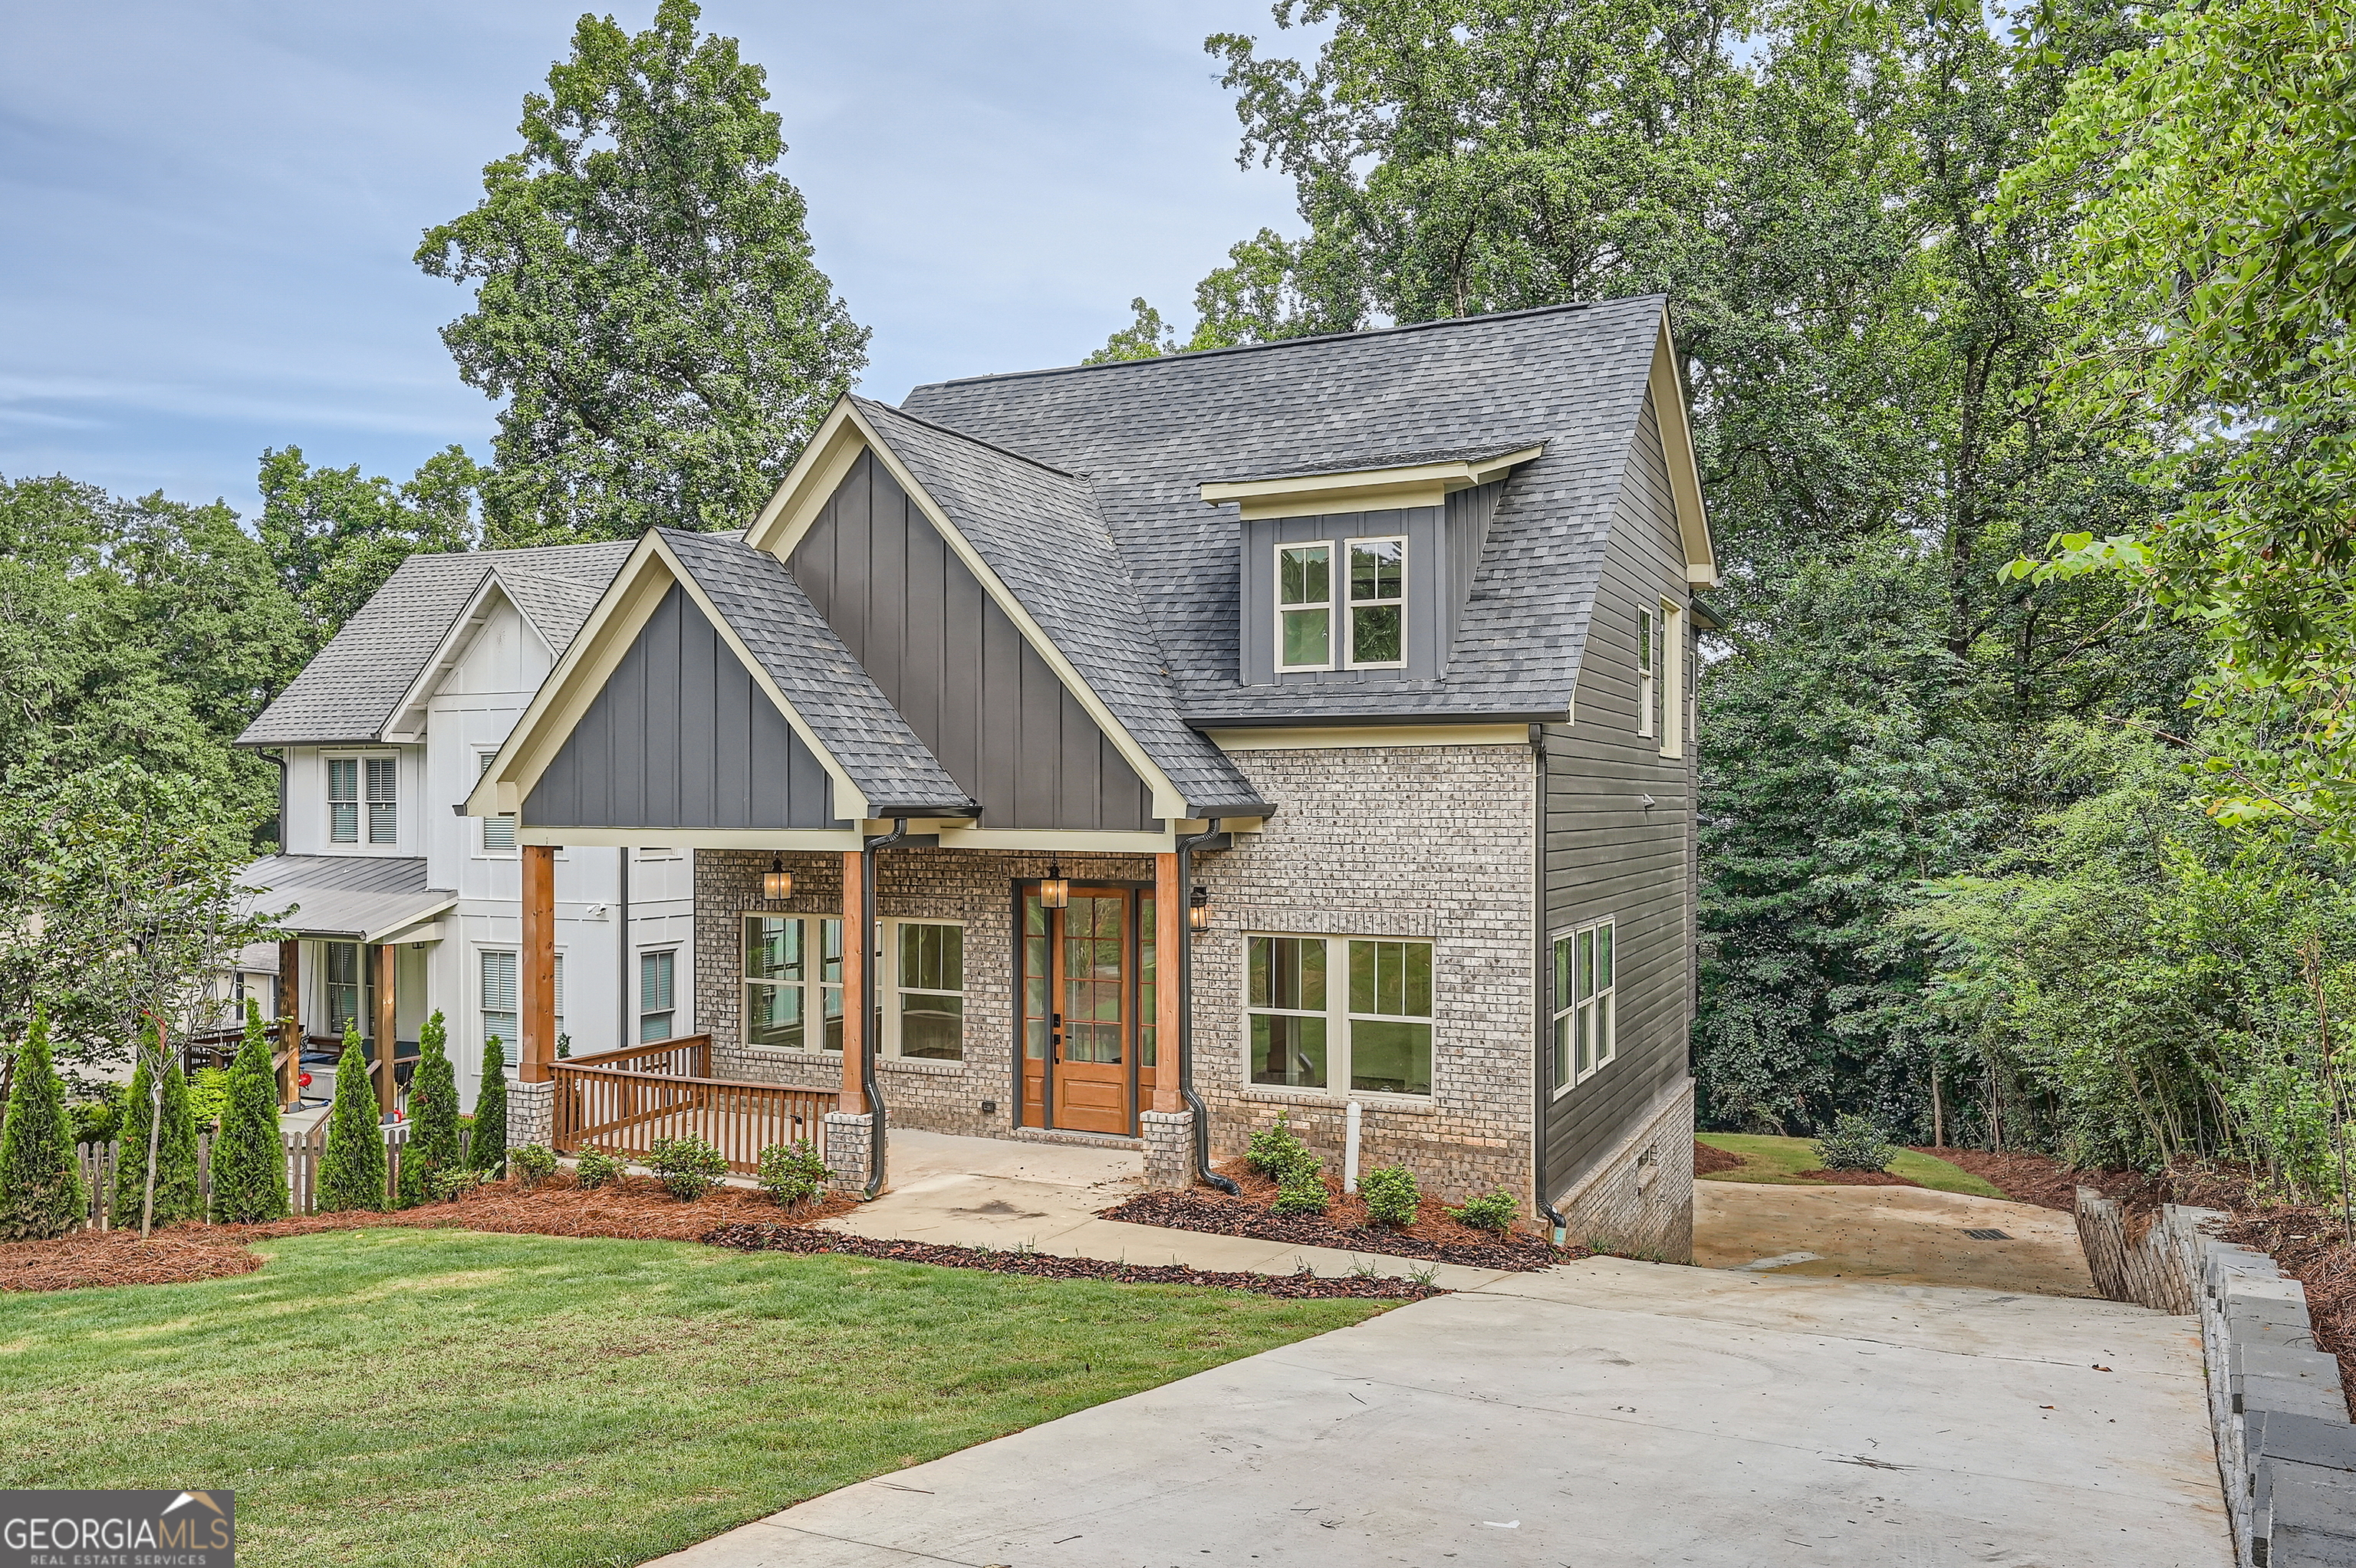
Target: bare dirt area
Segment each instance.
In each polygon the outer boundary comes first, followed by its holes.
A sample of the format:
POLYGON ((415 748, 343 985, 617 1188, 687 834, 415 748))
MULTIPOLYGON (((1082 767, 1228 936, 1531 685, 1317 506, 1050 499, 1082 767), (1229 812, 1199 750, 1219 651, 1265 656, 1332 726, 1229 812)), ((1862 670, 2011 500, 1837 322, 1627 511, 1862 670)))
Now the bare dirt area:
POLYGON ((1890 1186, 1920 1188, 1921 1184, 1886 1171, 1826 1168, 1796 1173, 1800 1179, 1832 1185, 1853 1186, 1890 1186))
POLYGON ((1330 1204, 1323 1216, 1274 1214, 1277 1186, 1242 1160, 1217 1168, 1243 1189, 1239 1199, 1204 1189, 1146 1192, 1099 1212, 1101 1218, 1118 1221, 1525 1273, 1590 1255, 1585 1248, 1555 1248, 1545 1237, 1521 1230, 1502 1235, 1463 1224, 1448 1213, 1446 1206, 1429 1197, 1420 1201, 1415 1223, 1400 1229, 1372 1222, 1359 1196, 1344 1193, 1336 1178, 1325 1177, 1330 1204))
POLYGON ((1740 1168, 1745 1163, 1740 1157, 1697 1140, 1694 1145, 1695 1173, 1697 1177, 1740 1168))
POLYGON ((804 1225, 859 1208, 857 1200, 832 1194, 786 1211, 766 1194, 740 1188, 722 1187, 691 1202, 673 1198, 652 1178, 627 1176, 596 1189, 582 1189, 564 1173, 528 1189, 515 1179, 484 1185, 456 1200, 393 1211, 348 1211, 251 1225, 180 1224, 142 1239, 134 1232, 78 1232, 59 1240, 0 1244, 0 1291, 28 1291, 193 1282, 252 1272, 264 1263, 245 1243, 274 1238, 362 1228, 443 1228, 575 1238, 695 1241, 731 1222, 804 1225))
POLYGON ((2158 1176, 2112 1168, 2073 1169, 2047 1155, 1922 1146, 1914 1151, 1944 1160, 1992 1184, 2012 1200, 2075 1213, 2075 1190, 2082 1184, 2122 1203, 2131 1211, 2149 1212, 2169 1202, 2235 1211, 2248 1206, 2247 1178, 2229 1169, 2180 1169, 2158 1176))

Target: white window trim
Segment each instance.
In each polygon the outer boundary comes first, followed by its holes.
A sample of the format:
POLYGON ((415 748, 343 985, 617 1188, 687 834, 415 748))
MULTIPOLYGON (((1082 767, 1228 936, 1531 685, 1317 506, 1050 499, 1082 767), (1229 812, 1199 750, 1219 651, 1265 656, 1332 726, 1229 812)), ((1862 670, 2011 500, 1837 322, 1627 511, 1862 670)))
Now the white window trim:
POLYGON ((1439 1010, 1440 995, 1439 944, 1429 936, 1398 936, 1363 933, 1342 934, 1250 930, 1244 933, 1245 951, 1241 979, 1240 1034, 1241 1083, 1246 1092, 1303 1096, 1340 1103, 1353 1100, 1428 1106, 1435 1102, 1440 1057, 1439 1010), (1354 1013, 1349 1009, 1348 944, 1353 941, 1418 944, 1431 949, 1433 1013, 1427 1017, 1354 1013), (1355 1090, 1351 1088, 1352 1023, 1361 1020, 1374 1022, 1420 1022, 1430 1028, 1432 1091, 1421 1093, 1395 1091, 1355 1090), (1323 1012, 1255 1007, 1250 1001, 1249 942, 1256 937, 1323 941, 1327 945, 1327 1005, 1323 1012), (1251 1018, 1256 1013, 1291 1017, 1323 1018, 1327 1025, 1327 1085, 1260 1084, 1253 1079, 1251 1018))
POLYGON ((879 994, 888 992, 888 1001, 882 1007, 884 1055, 945 1066, 963 1064, 962 1032, 960 1056, 953 1061, 932 1057, 902 1057, 902 1005, 904 989, 928 995, 957 996, 961 1003, 970 999, 970 990, 934 991, 922 987, 903 987, 898 978, 898 931, 905 925, 954 926, 960 932, 960 954, 968 923, 960 918, 912 917, 880 918, 882 947, 878 964, 879 994))
POLYGON ((1655 682, 1659 645, 1659 620, 1656 611, 1649 607, 1639 607, 1635 649, 1638 681, 1637 705, 1638 736, 1651 739, 1655 734, 1655 682))
MULTIPOLYGON (((766 981, 747 974, 744 924, 755 919, 841 920, 841 916, 830 911, 742 910, 737 916, 734 937, 739 1040, 743 1049, 786 1056, 809 1055, 839 1061, 842 1052, 824 1046, 823 991, 827 983, 815 976, 803 981, 766 981), (762 1044, 752 1041, 746 1000, 750 987, 756 985, 799 987, 804 992, 805 1040, 809 1037, 813 1019, 819 1044, 796 1047, 762 1044), (813 992, 819 993, 815 1009, 810 1005, 813 992)), ((847 995, 844 1006, 847 1018, 850 1002, 847 995)))
POLYGON ((644 1021, 648 1017, 666 1013, 672 1018, 672 1033, 666 1038, 680 1038, 678 1029, 679 1015, 685 1010, 680 1004, 680 956, 686 945, 680 943, 664 943, 634 949, 632 956, 631 1001, 632 1039, 626 1043, 633 1047, 647 1042, 644 1034, 644 1021), (647 1008, 644 993, 645 959, 664 955, 671 957, 670 997, 669 1006, 660 1008, 647 1008))
POLYGON ((487 1008, 488 995, 484 984, 484 956, 502 954, 516 959, 516 1008, 511 1015, 516 1020, 516 1039, 500 1036, 504 1054, 512 1051, 515 1060, 505 1063, 511 1067, 520 1061, 521 988, 520 950, 487 944, 474 948, 470 987, 474 995, 473 1017, 478 1060, 488 1061, 488 1043, 493 1031, 487 1027, 487 1017, 494 1009, 487 1008))
POLYGON ((1333 539, 1277 540, 1269 559, 1273 609, 1271 630, 1273 667, 1280 675, 1331 671, 1336 669, 1341 650, 1343 628, 1338 625, 1334 609, 1337 576, 1335 556, 1338 548, 1333 539), (1323 605, 1328 618, 1328 659, 1315 665, 1289 665, 1283 662, 1285 650, 1284 620, 1286 613, 1315 609, 1315 605, 1306 602, 1289 605, 1283 599, 1283 560, 1287 549, 1323 549, 1328 556, 1328 594, 1323 605))
POLYGON ((357 750, 348 748, 319 752, 321 802, 323 805, 323 837, 328 853, 360 853, 400 854, 405 837, 402 816, 403 771, 402 752, 379 748, 357 750), (369 836, 369 762, 391 762, 393 774, 392 813, 393 837, 389 840, 373 840, 369 836), (333 763, 348 761, 355 765, 355 838, 339 841, 334 836, 333 763))
MULTIPOLYGON (((474 858, 497 860, 513 860, 517 855, 515 837, 516 814, 509 813, 498 816, 475 819, 474 858), (489 836, 493 822, 503 821, 508 825, 509 842, 504 847, 490 844, 489 836)), ((477 751, 477 781, 486 773, 498 753, 496 748, 477 751)))
MULTIPOLYGON (((1656 636, 1656 664, 1665 699, 1661 705, 1665 721, 1662 726, 1660 755, 1676 759, 1684 756, 1684 642, 1685 609, 1665 599, 1661 601, 1656 636)), ((1650 715, 1652 705, 1648 702, 1645 712, 1650 715)))
POLYGON ((1551 995, 1548 1029, 1546 1045, 1549 1075, 1553 1072, 1554 1040, 1564 1018, 1573 1018, 1573 1043, 1569 1049, 1570 1076, 1554 1081, 1549 1094, 1556 1099, 1590 1079, 1616 1060, 1616 988, 1619 952, 1615 915, 1606 915, 1555 933, 1549 941, 1547 982, 1553 985, 1553 949, 1565 942, 1571 943, 1572 995, 1567 1006, 1559 994, 1551 995), (1577 1066, 1575 1014, 1581 1002, 1577 994, 1577 937, 1608 928, 1612 928, 1612 985, 1596 989, 1601 1025, 1600 1045, 1590 1064, 1582 1072, 1577 1066))
POLYGON ((1334 653, 1343 667, 1354 669, 1396 669, 1407 667, 1408 581, 1408 539, 1402 535, 1356 537, 1343 541, 1341 568, 1334 575, 1339 641, 1334 653), (1393 661, 1360 662, 1349 651, 1355 647, 1354 614, 1358 605, 1349 595, 1350 550, 1360 545, 1390 543, 1398 545, 1399 592, 1396 600, 1385 599, 1366 602, 1371 607, 1396 604, 1400 615, 1400 658, 1393 661))

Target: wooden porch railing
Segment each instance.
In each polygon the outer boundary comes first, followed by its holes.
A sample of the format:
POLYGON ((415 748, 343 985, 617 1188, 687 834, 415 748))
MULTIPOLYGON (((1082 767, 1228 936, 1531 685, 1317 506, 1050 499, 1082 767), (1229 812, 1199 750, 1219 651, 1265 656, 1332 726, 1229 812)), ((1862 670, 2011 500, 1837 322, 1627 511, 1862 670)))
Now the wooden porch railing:
POLYGON ((721 1151, 734 1171, 751 1172, 764 1147, 804 1141, 824 1153, 824 1116, 838 1105, 838 1093, 712 1077, 710 1036, 699 1034, 553 1062, 553 1147, 562 1153, 591 1148, 616 1156, 645 1157, 657 1138, 698 1135, 721 1151))

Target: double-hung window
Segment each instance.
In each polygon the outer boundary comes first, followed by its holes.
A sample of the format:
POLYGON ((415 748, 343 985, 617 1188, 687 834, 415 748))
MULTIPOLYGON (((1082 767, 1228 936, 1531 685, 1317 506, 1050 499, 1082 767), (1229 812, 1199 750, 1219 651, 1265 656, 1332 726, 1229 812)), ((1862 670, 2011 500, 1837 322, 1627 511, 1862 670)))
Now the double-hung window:
MULTIPOLYGON (((511 814, 498 814, 481 819, 481 848, 484 853, 500 855, 512 853, 516 848, 516 816, 511 814)), ((487 773, 497 753, 487 751, 478 754, 477 779, 487 773)))
POLYGON ((1661 737, 1661 755, 1680 758, 1684 753, 1684 635, 1685 611, 1665 600, 1660 602, 1656 637, 1658 645, 1654 660, 1656 669, 1651 708, 1657 712, 1657 721, 1649 731, 1661 737))
POLYGON ((667 949, 638 954, 637 1040, 642 1043, 670 1039, 676 1036, 675 987, 677 950, 667 949))
POLYGON ((487 1056, 496 1040, 505 1062, 514 1066, 520 1059, 519 1034, 519 955, 515 951, 484 950, 478 951, 481 1034, 487 1056))
POLYGON ((1551 1074, 1554 1090, 1560 1093, 1609 1062, 1616 1056, 1614 922, 1608 919, 1557 937, 1553 944, 1553 1029, 1551 1049, 1551 1074))
POLYGON ((1660 693, 1656 672, 1658 629, 1655 613, 1650 607, 1638 610, 1637 644, 1638 700, 1638 734, 1643 737, 1653 737, 1658 732, 1656 715, 1660 693))
POLYGON ((389 845, 398 843, 397 757, 333 757, 327 759, 329 834, 330 843, 359 843, 364 815, 367 843, 389 845))
POLYGON ((1279 667, 1284 669, 1327 669, 1333 667, 1332 545, 1327 542, 1278 547, 1279 667))
POLYGON ((962 927, 957 924, 908 920, 891 923, 894 1008, 894 1052, 900 1057, 954 1061, 962 1060, 963 1001, 962 927))
POLYGON ((1405 539, 1351 539, 1348 543, 1349 665, 1353 667, 1390 667, 1404 664, 1404 612, 1405 539))
POLYGON ((1427 1095, 1431 1092, 1433 991, 1431 943, 1422 941, 1258 935, 1248 937, 1248 993, 1249 1076, 1254 1084, 1328 1091, 1427 1095))
POLYGON ((758 914, 744 917, 744 1039, 748 1045, 776 1049, 840 1051, 842 1048, 843 987, 843 922, 832 916, 758 914))

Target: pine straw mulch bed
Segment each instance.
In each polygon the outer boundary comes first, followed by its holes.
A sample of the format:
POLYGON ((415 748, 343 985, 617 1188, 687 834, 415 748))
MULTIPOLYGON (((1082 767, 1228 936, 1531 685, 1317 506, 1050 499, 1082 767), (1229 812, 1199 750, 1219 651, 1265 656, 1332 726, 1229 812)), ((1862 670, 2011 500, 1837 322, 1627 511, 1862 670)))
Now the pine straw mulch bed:
POLYGON ((814 1230, 799 1224, 769 1222, 725 1224, 700 1238, 710 1244, 741 1250, 841 1254, 1055 1279, 1102 1280, 1128 1284, 1164 1284, 1235 1290, 1288 1299, 1338 1297, 1411 1301, 1448 1293, 1443 1288, 1414 1280, 1358 1275, 1320 1276, 1306 1269, 1290 1275, 1194 1269, 1180 1265, 1143 1265, 1028 1252, 877 1239, 844 1232, 814 1230))
POLYGON ((364 1228, 441 1228, 573 1238, 697 1241, 722 1224, 753 1221, 801 1226, 859 1208, 857 1199, 831 1194, 782 1214, 775 1201, 761 1191, 724 1186, 691 1203, 673 1198, 653 1178, 626 1176, 598 1189, 580 1189, 566 1171, 528 1190, 513 1179, 477 1189, 452 1202, 434 1202, 398 1211, 349 1211, 250 1225, 179 1224, 157 1232, 143 1242, 134 1231, 83 1232, 55 1241, 0 1243, 0 1291, 36 1291, 129 1285, 177 1284, 242 1275, 262 1267, 262 1260, 244 1245, 252 1241, 364 1228))
POLYGON ((2074 1214, 2076 1188, 2085 1185, 2115 1200, 2140 1221, 2169 1203, 2236 1211, 2250 1207, 2248 1178, 2229 1168, 2184 1168, 2156 1176, 2136 1171, 2106 1168, 2073 1169, 2043 1154, 1918 1146, 1914 1151, 1939 1158, 1987 1180, 2012 1200, 2074 1214))
POLYGON ((1400 1230, 1371 1223, 1359 1196, 1343 1193, 1335 1177, 1324 1176, 1331 1203, 1324 1216, 1279 1215, 1270 1212, 1278 1187, 1241 1159, 1215 1168, 1243 1189, 1240 1199, 1205 1189, 1146 1192, 1099 1212, 1099 1217, 1131 1223, 1416 1259, 1504 1271, 1530 1272, 1590 1255, 1585 1247, 1557 1248, 1543 1237, 1518 1231, 1504 1236, 1461 1223, 1436 1199, 1422 1198, 1415 1223, 1400 1230))
POLYGON ((2303 1285, 2318 1347, 2335 1357, 2340 1363, 2343 1388, 2351 1396, 2351 1416, 2356 1416, 2356 1247, 2349 1242, 2344 1217, 2337 1211, 2308 1206, 2273 1205, 2255 1209, 2240 1209, 2215 1232, 2222 1240, 2257 1249, 2272 1256, 2286 1275, 2297 1278, 2303 1285))

